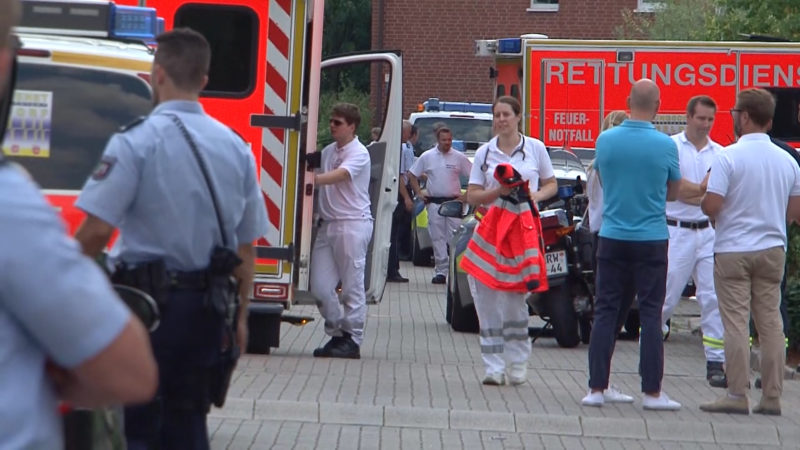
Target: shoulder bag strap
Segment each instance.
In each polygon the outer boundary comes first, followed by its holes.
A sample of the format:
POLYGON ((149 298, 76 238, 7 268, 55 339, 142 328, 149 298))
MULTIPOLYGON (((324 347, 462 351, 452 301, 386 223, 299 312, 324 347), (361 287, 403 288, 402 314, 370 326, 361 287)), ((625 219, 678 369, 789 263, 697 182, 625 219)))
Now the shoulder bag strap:
POLYGON ((194 141, 185 127, 182 121, 174 114, 168 114, 168 115, 181 132, 184 138, 191 149, 200 168, 211 196, 218 224, 222 238, 223 247, 228 247, 228 243, 222 218, 220 214, 217 198, 215 191, 208 172, 207 167, 194 141))

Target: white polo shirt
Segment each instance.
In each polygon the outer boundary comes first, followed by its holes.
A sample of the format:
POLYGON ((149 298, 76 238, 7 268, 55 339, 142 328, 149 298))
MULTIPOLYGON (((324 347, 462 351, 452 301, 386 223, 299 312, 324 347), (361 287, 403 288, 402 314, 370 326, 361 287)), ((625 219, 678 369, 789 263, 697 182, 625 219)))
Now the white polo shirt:
POLYGON ((786 247, 786 210, 790 196, 800 196, 800 170, 794 160, 782 149, 771 143, 769 136, 763 133, 752 133, 740 137, 738 142, 727 147, 713 162, 707 191, 724 197, 723 205, 716 218, 716 234, 714 248, 715 253, 758 251, 780 246, 786 247))
POLYGON ((495 168, 502 163, 510 163, 521 175, 523 180, 529 180, 529 188, 532 193, 539 190, 539 180, 552 178, 554 174, 553 167, 545 146, 540 140, 520 135, 521 140, 510 156, 498 148, 496 136, 477 150, 474 158, 474 162, 470 176, 469 184, 479 185, 487 189, 493 189, 501 185, 494 177, 495 168))
MULTIPOLYGON (((716 157, 722 150, 722 146, 712 141, 709 137, 707 145, 699 150, 687 139, 685 131, 671 136, 676 145, 678 150, 680 169, 682 178, 693 183, 700 184, 706 175, 716 157)), ((677 200, 666 202, 666 214, 668 218, 680 221, 699 222, 708 218, 702 211, 699 205, 691 205, 677 200)))
POLYGON ((320 187, 318 194, 318 204, 320 217, 325 221, 340 220, 372 219, 370 206, 369 187, 371 164, 369 153, 357 137, 340 149, 335 142, 322 149, 321 162, 321 172, 326 173, 341 167, 346 169, 350 175, 350 180, 320 187))
POLYGON ((472 165, 468 158, 458 150, 451 149, 446 153, 440 152, 437 146, 423 153, 414 163, 409 170, 416 178, 424 174, 427 178, 426 189, 431 197, 453 197, 461 195, 461 188, 460 175, 469 176, 472 165))

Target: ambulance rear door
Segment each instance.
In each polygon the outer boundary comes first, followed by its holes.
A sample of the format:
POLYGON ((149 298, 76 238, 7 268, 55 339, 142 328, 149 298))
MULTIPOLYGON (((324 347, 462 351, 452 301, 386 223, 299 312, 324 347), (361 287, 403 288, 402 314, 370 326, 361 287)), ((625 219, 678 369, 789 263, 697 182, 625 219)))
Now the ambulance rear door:
MULTIPOLYGON (((340 101, 359 105, 362 119, 361 125, 356 132, 360 141, 367 146, 371 160, 371 173, 369 189, 372 215, 375 220, 372 237, 367 256, 365 275, 365 285, 367 301, 374 304, 380 301, 385 287, 393 212, 397 202, 402 120, 402 61, 400 55, 392 52, 379 53, 362 53, 332 58, 322 62, 318 106, 316 112, 309 108, 308 137, 308 152, 312 151, 312 142, 316 142, 316 152, 332 142, 329 125, 329 116, 332 106, 340 101), (370 131, 376 127, 381 129, 380 139, 371 143, 370 131)), ((309 266, 313 244, 313 229, 299 238, 299 269, 298 290, 308 286, 309 266)), ((309 218, 316 205, 312 200, 314 193, 310 183, 313 179, 307 171, 302 217, 309 218)), ((301 300, 299 292, 296 298, 299 304, 301 300)))

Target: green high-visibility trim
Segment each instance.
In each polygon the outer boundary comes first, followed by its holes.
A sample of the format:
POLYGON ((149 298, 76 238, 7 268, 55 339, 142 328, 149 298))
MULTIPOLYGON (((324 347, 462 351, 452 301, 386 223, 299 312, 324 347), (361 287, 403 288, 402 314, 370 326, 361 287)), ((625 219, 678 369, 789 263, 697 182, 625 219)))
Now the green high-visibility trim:
POLYGON ((705 336, 703 336, 702 340, 704 345, 711 348, 720 349, 724 349, 724 341, 721 339, 717 339, 705 336))

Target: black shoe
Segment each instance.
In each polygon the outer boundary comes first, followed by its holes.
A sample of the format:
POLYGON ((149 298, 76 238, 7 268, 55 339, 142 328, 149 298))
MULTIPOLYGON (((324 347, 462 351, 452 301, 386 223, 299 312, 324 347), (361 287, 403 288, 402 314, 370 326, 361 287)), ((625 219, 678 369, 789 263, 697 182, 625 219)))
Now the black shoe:
POLYGON ((409 283, 409 279, 402 276, 398 273, 397 274, 393 274, 388 276, 387 279, 388 282, 409 283))
POLYGON ((332 348, 338 345, 338 342, 342 340, 344 337, 334 336, 322 347, 318 348, 313 351, 313 357, 329 357, 332 348))
POLYGON ((335 345, 331 347, 328 356, 333 358, 356 359, 360 359, 360 347, 353 340, 350 334, 344 332, 342 336, 335 345))
POLYGON ((757 389, 761 389, 762 387, 762 383, 761 378, 760 376, 756 378, 755 383, 755 388, 757 389))
POLYGON ((710 386, 718 388, 728 388, 727 378, 724 372, 723 363, 718 361, 707 361, 707 380, 710 386))
POLYGON ((431 281, 432 284, 444 284, 446 283, 446 279, 445 275, 439 274, 433 277, 431 281))

